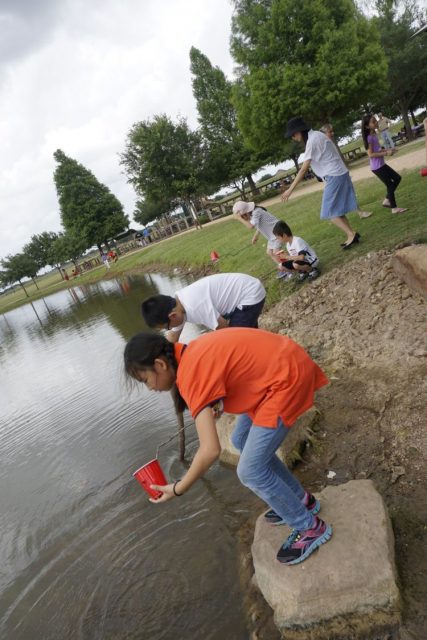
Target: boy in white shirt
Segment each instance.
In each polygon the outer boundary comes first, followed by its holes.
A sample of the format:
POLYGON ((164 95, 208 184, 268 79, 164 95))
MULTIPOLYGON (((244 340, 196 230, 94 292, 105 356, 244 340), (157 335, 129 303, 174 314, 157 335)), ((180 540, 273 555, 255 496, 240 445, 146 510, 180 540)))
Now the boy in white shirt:
POLYGON ((314 280, 321 274, 317 267, 319 262, 317 255, 307 242, 301 238, 293 235, 289 226, 283 221, 278 221, 273 229, 274 236, 279 239, 281 243, 286 243, 287 254, 283 250, 275 254, 280 258, 281 264, 281 268, 284 278, 291 279, 296 271, 300 281, 307 279, 314 280))
POLYGON ((141 309, 145 322, 150 328, 168 329, 167 338, 170 342, 177 342, 186 322, 203 325, 213 330, 229 327, 258 327, 258 318, 261 313, 265 300, 266 292, 261 282, 257 279, 246 274, 238 273, 224 273, 205 277, 175 292, 175 297, 164 295, 153 296, 143 301, 141 309))

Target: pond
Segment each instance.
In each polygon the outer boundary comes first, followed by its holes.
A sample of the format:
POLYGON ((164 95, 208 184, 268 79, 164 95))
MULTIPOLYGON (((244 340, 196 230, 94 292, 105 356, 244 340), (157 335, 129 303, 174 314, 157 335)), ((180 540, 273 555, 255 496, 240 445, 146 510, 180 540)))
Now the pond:
MULTIPOLYGON (((0 637, 10 640, 132 640, 247 639, 239 579, 237 543, 233 534, 254 504, 252 495, 239 485, 234 471, 217 464, 183 498, 164 505, 152 505, 131 473, 154 456, 158 445, 178 430, 169 394, 151 394, 142 386, 130 392, 126 389, 122 372, 122 352, 127 339, 144 328, 139 308, 142 299, 158 292, 170 294, 187 283, 181 278, 152 275, 104 281, 94 285, 73 287, 0 316, 0 504, 0 547, 2 562, 0 573, 0 637)), ((160 460, 168 478, 177 479, 184 473, 176 438, 161 449, 160 460)), ((197 441, 194 427, 186 416, 188 455, 195 451, 197 441)), ((194 339, 201 329, 188 324, 183 341, 194 339)))

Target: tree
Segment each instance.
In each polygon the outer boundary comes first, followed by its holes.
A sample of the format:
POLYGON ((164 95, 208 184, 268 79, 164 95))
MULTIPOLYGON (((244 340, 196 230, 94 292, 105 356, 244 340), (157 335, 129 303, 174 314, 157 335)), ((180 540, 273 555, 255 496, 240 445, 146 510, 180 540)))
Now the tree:
POLYGON ((381 41, 388 63, 388 87, 382 98, 382 103, 392 115, 399 113, 403 119, 409 140, 413 138, 408 112, 425 105, 427 98, 427 32, 422 33, 415 37, 412 37, 426 19, 412 0, 405 0, 403 4, 394 0, 376 0, 375 4, 378 14, 374 21, 380 33, 381 41))
POLYGON ((67 232, 64 234, 59 234, 56 240, 53 242, 49 252, 49 256, 50 264, 56 264, 60 265, 71 260, 77 267, 77 261, 87 247, 85 239, 73 232, 67 232))
POLYGON ((129 218, 124 213, 123 206, 105 185, 101 184, 91 172, 75 160, 66 156, 60 149, 54 153, 54 157, 58 164, 54 174, 54 179, 59 200, 62 223, 66 232, 70 232, 81 239, 87 249, 96 243, 101 251, 100 245, 104 242, 108 247, 108 240, 129 227, 129 218))
POLYGON ((247 142, 254 148, 267 149, 278 156, 284 152, 284 136, 287 120, 296 115, 302 115, 313 125, 320 125, 326 122, 353 118, 352 112, 378 96, 385 87, 387 66, 375 26, 361 14, 352 0, 299 0, 235 0, 235 14, 233 18, 231 48, 234 58, 240 66, 233 96, 238 116, 239 126, 247 142))
POLYGON ((34 279, 38 271, 38 267, 32 257, 24 253, 18 253, 18 254, 6 256, 1 262, 3 268, 2 275, 2 282, 5 284, 12 284, 18 281, 25 293, 26 297, 29 297, 22 280, 25 277, 33 279, 32 280, 38 290, 38 286, 34 279))
POLYGON ((190 53, 193 95, 196 100, 201 133, 208 142, 213 171, 217 179, 217 188, 232 181, 246 178, 254 192, 258 192, 251 173, 267 162, 268 158, 261 158, 261 154, 247 147, 237 124, 237 116, 232 100, 232 83, 226 79, 225 75, 219 67, 213 67, 206 55, 196 48, 192 46, 190 53))
POLYGON ((151 207, 154 219, 158 214, 155 203, 160 204, 170 211, 183 201, 190 205, 192 198, 212 191, 211 178, 206 170, 208 162, 208 153, 199 133, 190 130, 185 119, 181 118, 175 124, 167 115, 157 115, 151 120, 147 120, 134 124, 128 135, 126 149, 121 156, 121 163, 125 168, 128 178, 143 202, 151 207))
POLYGON ((23 251, 25 253, 31 257, 37 265, 39 270, 48 265, 53 265, 54 263, 50 262, 50 250, 53 243, 58 237, 58 234, 54 232, 43 232, 40 234, 32 236, 30 242, 24 246, 23 251))

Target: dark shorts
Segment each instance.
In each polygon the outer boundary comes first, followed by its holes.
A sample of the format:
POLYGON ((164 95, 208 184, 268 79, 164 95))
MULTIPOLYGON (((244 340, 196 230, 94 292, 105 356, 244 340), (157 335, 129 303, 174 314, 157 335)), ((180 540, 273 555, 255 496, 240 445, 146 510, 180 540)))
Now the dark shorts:
POLYGON ((257 304, 244 306, 240 309, 236 308, 232 313, 228 314, 229 323, 229 327, 237 327, 258 328, 258 319, 262 311, 266 299, 264 299, 257 304))
POLYGON ((302 260, 288 260, 290 261, 285 261, 281 263, 283 267, 284 267, 289 270, 294 270, 294 268, 293 264, 295 263, 301 266, 310 266, 310 263, 302 260))

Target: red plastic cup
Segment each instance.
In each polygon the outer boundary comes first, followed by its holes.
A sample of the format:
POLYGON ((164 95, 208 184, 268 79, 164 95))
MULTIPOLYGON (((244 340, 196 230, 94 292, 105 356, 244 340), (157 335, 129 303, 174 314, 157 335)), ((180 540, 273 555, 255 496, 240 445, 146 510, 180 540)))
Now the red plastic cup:
POLYGON ((159 463, 158 459, 153 459, 133 473, 133 477, 138 481, 150 497, 157 498, 163 495, 160 491, 152 489, 151 486, 153 484, 162 486, 168 484, 168 483, 159 463))

